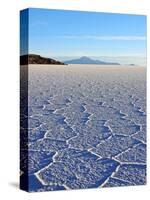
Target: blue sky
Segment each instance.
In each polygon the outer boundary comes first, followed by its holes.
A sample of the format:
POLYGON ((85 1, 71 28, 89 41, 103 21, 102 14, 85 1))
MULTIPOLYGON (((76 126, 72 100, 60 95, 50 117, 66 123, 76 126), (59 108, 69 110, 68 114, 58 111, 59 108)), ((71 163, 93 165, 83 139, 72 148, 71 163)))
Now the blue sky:
POLYGON ((29 9, 29 53, 37 53, 41 55, 59 59, 64 60, 68 58, 73 58, 83 56, 88 56, 98 58, 107 57, 111 58, 114 57, 118 57, 144 59, 146 56, 146 17, 141 15, 135 15, 115 14, 87 12, 73 11, 56 10, 42 9, 29 9))

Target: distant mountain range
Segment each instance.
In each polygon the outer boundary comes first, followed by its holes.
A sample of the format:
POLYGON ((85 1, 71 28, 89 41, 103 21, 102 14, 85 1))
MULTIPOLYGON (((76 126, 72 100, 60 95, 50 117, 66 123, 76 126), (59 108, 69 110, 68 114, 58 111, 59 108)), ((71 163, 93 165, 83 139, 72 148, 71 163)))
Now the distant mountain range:
POLYGON ((39 55, 33 54, 26 54, 28 55, 24 55, 20 56, 20 65, 35 64, 52 64, 61 65, 65 65, 65 63, 49 58, 46 58, 39 55))
POLYGON ((59 65, 76 64, 90 64, 107 65, 120 65, 119 63, 113 62, 107 62, 99 60, 92 59, 88 57, 84 56, 78 59, 74 59, 62 62, 60 61, 58 61, 54 59, 43 57, 39 55, 35 54, 26 54, 28 55, 24 55, 20 56, 20 65, 35 64, 54 64, 59 65))
POLYGON ((92 64, 107 65, 121 65, 119 63, 111 62, 107 62, 99 60, 95 60, 85 56, 82 57, 78 59, 74 59, 66 61, 63 62, 66 64, 92 64))

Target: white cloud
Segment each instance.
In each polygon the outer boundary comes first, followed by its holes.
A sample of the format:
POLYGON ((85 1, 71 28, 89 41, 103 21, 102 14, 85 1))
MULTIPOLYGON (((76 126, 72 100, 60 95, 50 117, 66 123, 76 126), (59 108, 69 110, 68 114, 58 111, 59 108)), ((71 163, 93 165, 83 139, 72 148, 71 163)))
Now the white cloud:
POLYGON ((106 36, 90 35, 84 35, 80 36, 76 35, 67 35, 65 36, 57 36, 59 37, 67 39, 82 39, 97 40, 116 40, 125 41, 140 40, 146 40, 146 37, 144 36, 106 36))

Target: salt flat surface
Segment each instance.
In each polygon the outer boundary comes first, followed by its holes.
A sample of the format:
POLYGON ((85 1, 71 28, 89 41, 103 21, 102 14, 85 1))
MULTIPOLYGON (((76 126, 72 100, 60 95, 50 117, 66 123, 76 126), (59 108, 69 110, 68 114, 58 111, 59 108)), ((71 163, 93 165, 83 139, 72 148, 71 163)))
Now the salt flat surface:
MULTIPOLYGON (((28 119, 29 131, 28 135, 29 143, 29 179, 30 191, 38 191, 85 188, 118 186, 139 185, 146 183, 146 88, 146 68, 135 66, 109 66, 87 65, 70 65, 66 66, 56 65, 29 65, 29 92, 28 119)), ((21 134, 26 134, 23 130, 21 134)), ((28 149, 22 149, 23 152, 28 149)))

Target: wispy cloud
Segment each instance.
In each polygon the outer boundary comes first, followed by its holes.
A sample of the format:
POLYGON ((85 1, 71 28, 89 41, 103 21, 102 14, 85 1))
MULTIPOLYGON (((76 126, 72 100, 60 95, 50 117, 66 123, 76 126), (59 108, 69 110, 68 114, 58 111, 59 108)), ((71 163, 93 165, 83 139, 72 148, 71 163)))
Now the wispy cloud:
POLYGON ((140 40, 146 40, 146 37, 144 36, 107 36, 91 35, 66 35, 64 36, 58 36, 56 37, 67 39, 81 39, 96 40, 112 40, 127 41, 131 41, 135 40, 133 41, 137 40, 135 41, 140 40))
POLYGON ((41 27, 48 26, 48 22, 39 20, 36 21, 33 23, 34 22, 30 23, 30 26, 36 27, 35 26, 39 27, 43 26, 41 27))

